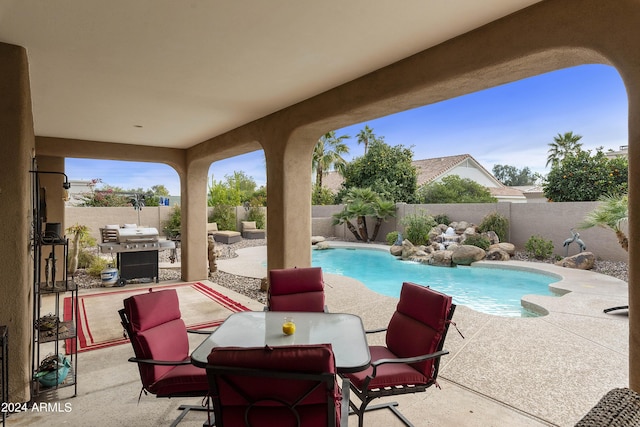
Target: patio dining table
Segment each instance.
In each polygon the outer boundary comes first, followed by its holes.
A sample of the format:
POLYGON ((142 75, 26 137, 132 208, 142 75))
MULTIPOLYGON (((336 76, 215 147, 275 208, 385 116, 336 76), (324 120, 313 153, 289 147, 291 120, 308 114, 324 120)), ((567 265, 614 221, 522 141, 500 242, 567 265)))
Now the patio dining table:
POLYGON ((342 313, 247 311, 232 314, 195 349, 191 355, 192 362, 195 366, 206 367, 208 355, 214 347, 247 347, 278 346, 331 343, 334 354, 337 370, 342 373, 356 372, 366 369, 370 363, 370 355, 365 332, 361 319, 357 315, 342 313), (291 335, 284 335, 282 328, 285 317, 292 317, 296 325, 295 332, 291 335))

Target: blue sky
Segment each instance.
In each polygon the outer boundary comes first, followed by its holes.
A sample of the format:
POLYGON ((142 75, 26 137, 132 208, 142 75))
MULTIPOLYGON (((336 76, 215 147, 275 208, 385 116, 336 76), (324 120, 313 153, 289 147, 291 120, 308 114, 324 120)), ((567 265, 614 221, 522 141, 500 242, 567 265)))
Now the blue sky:
MULTIPOLYGON (((628 101, 622 79, 614 68, 603 65, 583 65, 538 76, 359 124, 336 130, 337 135, 350 135, 351 139, 346 141, 350 148, 349 159, 363 154, 364 147, 357 144, 356 135, 366 124, 389 145, 401 145, 412 148, 415 160, 469 153, 490 172, 495 164, 510 165, 520 168, 528 167, 534 172, 547 173, 545 166, 549 144, 557 134, 571 131, 582 136, 583 149, 594 149, 599 146, 615 150, 628 143, 628 101)), ((86 179, 101 178, 104 183, 126 189, 139 188, 148 189, 153 185, 164 184, 172 195, 179 195, 179 180, 176 172, 167 165, 157 164, 77 159, 66 159, 66 172, 70 179, 86 179)), ((236 171, 243 171, 260 185, 266 183, 264 155, 261 151, 213 163, 208 176, 220 180, 236 171)))

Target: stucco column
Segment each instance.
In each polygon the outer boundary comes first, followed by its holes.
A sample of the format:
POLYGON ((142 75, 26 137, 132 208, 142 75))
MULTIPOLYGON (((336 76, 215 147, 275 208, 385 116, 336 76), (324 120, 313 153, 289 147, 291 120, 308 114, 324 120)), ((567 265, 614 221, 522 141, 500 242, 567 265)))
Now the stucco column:
POLYGON ((208 165, 201 162, 195 162, 188 165, 185 174, 179 172, 181 184, 181 267, 182 279, 186 281, 202 280, 208 278, 207 243, 206 237, 207 209, 207 183, 208 165))
POLYGON ((311 263, 311 227, 312 151, 318 137, 298 133, 281 139, 270 141, 264 145, 267 165, 267 192, 268 196, 267 237, 268 269, 299 267, 308 267, 311 263))
POLYGON ((1 306, 0 311, 0 324, 8 325, 9 343, 9 393, 11 402, 22 402, 30 400, 31 355, 32 323, 32 274, 30 237, 31 217, 31 185, 32 175, 29 171, 35 146, 27 56, 24 48, 17 46, 0 43, 0 127, 0 157, 3 161, 3 172, 0 176, 0 212, 2 239, 3 243, 0 247, 0 265, 2 269, 2 279, 0 283, 1 306))
POLYGON ((629 208, 629 260, 628 264, 629 276, 629 375, 630 388, 640 393, 640 262, 636 262, 640 259, 640 182, 638 178, 640 171, 640 71, 637 71, 632 82, 625 78, 625 82, 629 97, 629 145, 628 149, 629 171, 629 196, 628 200, 629 208))

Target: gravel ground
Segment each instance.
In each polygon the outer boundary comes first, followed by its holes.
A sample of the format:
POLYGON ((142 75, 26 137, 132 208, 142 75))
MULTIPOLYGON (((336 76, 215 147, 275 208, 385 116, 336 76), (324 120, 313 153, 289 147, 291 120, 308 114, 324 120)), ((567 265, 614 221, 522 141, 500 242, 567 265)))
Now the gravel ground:
MULTIPOLYGON (((226 287, 262 303, 266 304, 266 293, 260 290, 260 279, 249 278, 230 274, 219 271, 210 275, 210 280, 222 286, 226 287)), ((612 276, 628 282, 628 270, 626 262, 618 262, 597 260, 592 271, 612 276)), ((215 243, 220 255, 217 259, 226 259, 236 257, 236 250, 248 247, 266 245, 266 239, 243 239, 242 241, 230 245, 215 243)), ((101 279, 89 276, 84 270, 79 269, 74 277, 74 281, 81 289, 101 287, 101 279)), ((161 268, 159 272, 160 280, 180 280, 180 269, 167 269, 161 268)), ((523 261, 553 263, 553 259, 541 260, 531 259, 524 253, 518 251, 512 259, 523 261)), ((160 251, 160 262, 169 262, 170 251, 160 251)), ((178 248, 178 261, 180 258, 180 252, 178 248)))

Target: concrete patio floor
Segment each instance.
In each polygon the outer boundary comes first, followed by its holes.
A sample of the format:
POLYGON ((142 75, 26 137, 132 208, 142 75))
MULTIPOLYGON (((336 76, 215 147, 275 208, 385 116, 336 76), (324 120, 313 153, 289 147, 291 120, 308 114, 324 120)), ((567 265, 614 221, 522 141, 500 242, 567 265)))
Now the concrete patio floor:
MULTIPOLYGON (((628 386, 628 317, 625 311, 604 315, 603 308, 627 304, 627 284, 614 278, 595 273, 536 263, 532 266, 558 275, 564 278, 551 286, 570 292, 560 297, 526 296, 526 301, 544 307, 550 314, 535 318, 505 318, 477 312, 459 305, 453 318, 465 339, 451 327, 444 347, 451 352, 442 361, 439 382, 441 389, 433 387, 426 392, 397 398, 400 410, 417 426, 573 426, 611 388, 628 386)), ((57 392, 63 411, 65 402, 71 403, 71 411, 12 414, 7 420, 7 426, 24 426, 40 423, 75 426, 100 424, 107 426, 142 426, 169 425, 178 415, 177 407, 182 403, 197 404, 199 399, 161 399, 143 395, 138 403, 140 383, 136 365, 126 362, 133 352, 128 344, 78 354, 79 372, 78 395, 70 399, 70 387, 57 392)), ((331 312, 348 312, 361 316, 366 329, 385 326, 394 310, 397 299, 376 294, 355 279, 325 273, 327 306, 331 312)), ((265 277, 266 247, 239 249, 237 258, 217 261, 220 271, 250 277, 265 277)), ((366 413, 365 426, 402 426, 388 410, 366 413)), ((252 309, 261 310, 262 304, 213 283, 204 281, 210 286, 252 309)), ((206 417, 204 413, 193 412, 179 426, 201 426, 206 417)), ((531 263, 510 261, 498 264, 530 269, 531 263)), ((370 343, 383 343, 384 333, 370 339, 370 343)), ((202 336, 192 336, 191 340, 193 348, 202 340, 202 336)), ((357 426, 357 417, 350 415, 349 426, 357 426)))

